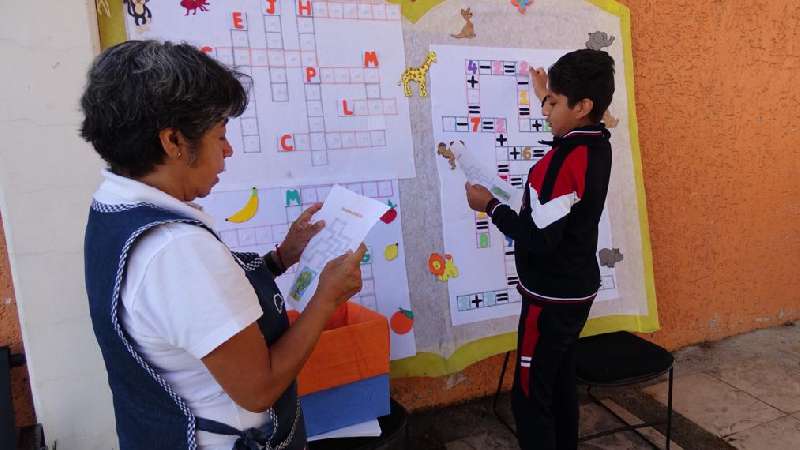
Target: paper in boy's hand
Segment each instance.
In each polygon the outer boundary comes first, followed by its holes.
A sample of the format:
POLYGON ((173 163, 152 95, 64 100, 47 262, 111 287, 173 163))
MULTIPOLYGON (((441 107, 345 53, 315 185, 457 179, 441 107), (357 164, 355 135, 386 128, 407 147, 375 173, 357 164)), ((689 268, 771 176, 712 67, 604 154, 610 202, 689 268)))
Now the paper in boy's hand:
POLYGON ((299 302, 305 302, 316 289, 319 274, 328 262, 350 250, 355 251, 381 216, 390 208, 380 201, 357 194, 339 185, 334 185, 326 199, 320 211, 315 214, 314 221, 324 220, 326 225, 320 232, 309 241, 299 261, 299 272, 290 291, 290 297, 299 302))
POLYGON ((461 141, 457 141, 451 144, 450 149, 453 153, 457 162, 456 166, 463 171, 467 180, 472 184, 480 184, 487 188, 501 202, 509 204, 514 207, 520 204, 522 198, 520 191, 504 180, 497 176, 496 171, 493 171, 483 165, 465 146, 461 141))

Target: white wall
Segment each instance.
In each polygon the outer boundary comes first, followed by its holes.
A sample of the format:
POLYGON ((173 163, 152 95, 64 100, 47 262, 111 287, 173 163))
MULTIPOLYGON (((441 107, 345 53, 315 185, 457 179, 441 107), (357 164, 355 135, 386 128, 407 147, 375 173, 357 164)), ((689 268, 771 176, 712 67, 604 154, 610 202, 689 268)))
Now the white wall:
POLYGON ((92 0, 32 1, 0 0, 0 62, 0 210, 4 222, 36 413, 51 446, 57 440, 59 450, 85 450, 117 448, 110 394, 103 365, 90 323, 83 276, 82 240, 91 194, 98 184, 102 164, 91 148, 76 135, 81 118, 78 102, 87 69, 98 48, 94 4, 92 0))

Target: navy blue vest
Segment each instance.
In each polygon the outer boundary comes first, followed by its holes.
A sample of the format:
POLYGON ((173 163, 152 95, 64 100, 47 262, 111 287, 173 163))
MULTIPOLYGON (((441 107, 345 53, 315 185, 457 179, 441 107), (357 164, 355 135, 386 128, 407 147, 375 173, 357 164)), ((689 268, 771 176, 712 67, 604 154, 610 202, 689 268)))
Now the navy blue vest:
MULTIPOLYGON (((85 240, 85 276, 93 328, 104 359, 113 399, 120 450, 154 450, 197 449, 196 430, 240 436, 233 449, 270 449, 293 450, 305 448, 305 429, 294 382, 283 394, 268 413, 271 419, 263 428, 240 431, 221 423, 194 416, 184 401, 145 358, 137 352, 135 343, 122 325, 119 312, 120 290, 125 276, 128 255, 140 236, 149 229, 167 223, 186 223, 202 227, 217 236, 201 222, 149 204, 110 205, 94 202, 90 211, 85 240)), ((271 273, 256 253, 233 253, 234 257, 243 269, 258 296, 263 312, 258 324, 268 345, 272 344, 285 332, 289 325, 282 297, 271 273)))

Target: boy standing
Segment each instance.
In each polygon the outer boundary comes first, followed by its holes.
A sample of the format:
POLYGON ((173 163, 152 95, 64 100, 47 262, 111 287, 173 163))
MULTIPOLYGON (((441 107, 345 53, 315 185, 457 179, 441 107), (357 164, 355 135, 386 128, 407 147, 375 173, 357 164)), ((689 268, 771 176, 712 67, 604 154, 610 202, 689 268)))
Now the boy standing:
POLYGON ((543 108, 554 137, 552 148, 529 172, 520 212, 516 212, 498 200, 483 186, 466 183, 467 202, 473 210, 486 212, 500 231, 514 240, 516 265, 520 281, 518 288, 524 299, 518 329, 517 359, 512 395, 512 405, 521 449, 577 449, 578 427, 578 409, 575 376, 575 344, 588 316, 590 308, 600 286, 599 267, 596 258, 599 222, 608 189, 612 158, 608 132, 600 121, 614 94, 614 61, 608 54, 601 51, 582 49, 563 55, 549 70, 549 87, 543 108))

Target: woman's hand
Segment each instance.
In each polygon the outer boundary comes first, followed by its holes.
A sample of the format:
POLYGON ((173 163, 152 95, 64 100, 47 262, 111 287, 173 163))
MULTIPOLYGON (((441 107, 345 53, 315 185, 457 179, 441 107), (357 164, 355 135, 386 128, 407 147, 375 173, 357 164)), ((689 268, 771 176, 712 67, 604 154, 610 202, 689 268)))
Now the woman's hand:
POLYGON ((350 251, 328 262, 321 274, 315 297, 329 302, 334 309, 362 290, 361 267, 361 262, 368 248, 362 243, 355 252, 350 251))
POLYGON ((325 225, 324 221, 319 221, 311 224, 311 217, 322 208, 322 203, 315 203, 301 213, 299 217, 292 223, 284 241, 280 244, 278 252, 280 257, 281 262, 286 270, 299 261, 299 259, 311 238, 312 238, 323 229, 325 225))
MULTIPOLYGON (((287 388, 295 379, 314 348, 326 324, 339 306, 362 289, 360 263, 367 249, 363 242, 357 251, 349 252, 329 262, 321 273, 318 288, 310 303, 292 326, 275 342, 267 347, 256 322, 252 324, 229 339, 203 358, 203 362, 226 393, 238 404, 249 411, 262 412, 273 406, 287 388)), ((310 207, 309 217, 319 207, 310 207)))
POLYGON ((467 199, 470 208, 479 212, 486 212, 486 208, 488 204, 494 197, 487 188, 479 184, 472 184, 466 181, 465 187, 467 199))

